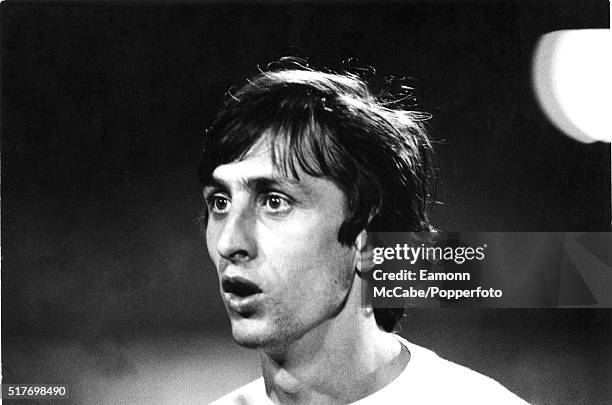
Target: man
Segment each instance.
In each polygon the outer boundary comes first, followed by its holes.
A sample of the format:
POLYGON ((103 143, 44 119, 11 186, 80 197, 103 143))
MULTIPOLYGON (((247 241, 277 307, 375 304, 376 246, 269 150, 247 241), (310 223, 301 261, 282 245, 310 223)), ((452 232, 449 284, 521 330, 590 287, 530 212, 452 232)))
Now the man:
POLYGON ((205 216, 207 247, 219 275, 221 294, 230 319, 233 337, 238 344, 259 350, 263 377, 221 398, 216 404, 362 404, 387 403, 521 404, 525 403, 493 380, 446 360, 391 333, 404 310, 374 308, 362 305, 361 290, 366 278, 358 271, 359 254, 368 231, 431 231, 427 213, 431 173, 431 147, 422 126, 423 114, 391 108, 372 95, 366 85, 355 76, 318 72, 301 65, 261 73, 231 95, 207 135, 200 169, 207 209, 205 216))

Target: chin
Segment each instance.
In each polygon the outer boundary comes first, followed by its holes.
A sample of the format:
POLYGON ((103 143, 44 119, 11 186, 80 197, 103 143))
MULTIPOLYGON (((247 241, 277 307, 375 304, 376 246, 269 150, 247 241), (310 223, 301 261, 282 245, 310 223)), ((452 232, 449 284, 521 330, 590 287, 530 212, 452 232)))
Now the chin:
POLYGON ((281 341, 279 334, 271 330, 264 325, 258 325, 258 321, 246 319, 239 320, 233 320, 231 325, 232 329, 232 336, 234 341, 239 345, 244 347, 253 349, 262 348, 278 345, 281 341))

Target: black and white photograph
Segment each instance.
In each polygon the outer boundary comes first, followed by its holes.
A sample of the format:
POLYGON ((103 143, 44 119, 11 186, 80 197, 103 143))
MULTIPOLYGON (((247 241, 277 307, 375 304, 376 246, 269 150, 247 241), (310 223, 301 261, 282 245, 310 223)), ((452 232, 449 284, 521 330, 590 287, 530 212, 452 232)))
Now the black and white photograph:
POLYGON ((31 404, 467 404, 600 405, 612 403, 612 211, 611 146, 612 42, 609 0, 225 1, 6 1, 0 3, 1 79, 1 291, 2 402, 31 404))

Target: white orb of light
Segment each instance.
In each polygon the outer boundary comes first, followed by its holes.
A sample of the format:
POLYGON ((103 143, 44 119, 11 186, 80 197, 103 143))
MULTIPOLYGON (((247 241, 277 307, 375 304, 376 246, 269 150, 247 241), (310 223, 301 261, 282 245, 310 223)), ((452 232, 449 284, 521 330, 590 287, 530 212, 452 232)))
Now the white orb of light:
POLYGON ((566 134, 584 143, 591 143, 597 141, 612 142, 612 87, 611 83, 612 67, 612 32, 608 29, 582 29, 557 31, 546 34, 540 38, 533 56, 532 75, 534 88, 541 107, 551 121, 566 134))

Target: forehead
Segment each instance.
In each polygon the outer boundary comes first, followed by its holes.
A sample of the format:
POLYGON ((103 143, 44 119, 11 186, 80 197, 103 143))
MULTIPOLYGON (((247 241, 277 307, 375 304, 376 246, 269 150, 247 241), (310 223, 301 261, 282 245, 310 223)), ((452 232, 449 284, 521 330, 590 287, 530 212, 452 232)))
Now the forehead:
POLYGON ((268 179, 271 183, 288 188, 305 196, 320 198, 324 197, 334 199, 344 205, 345 195, 335 182, 325 178, 312 176, 304 172, 301 168, 297 167, 297 178, 289 172, 282 170, 273 163, 269 142, 259 141, 242 159, 218 166, 212 173, 212 180, 226 185, 231 188, 248 188, 252 180, 268 179))
POLYGON ((251 177, 262 177, 260 176, 271 177, 269 176, 284 178, 288 181, 295 182, 297 179, 290 178, 280 173, 273 163, 270 148, 267 143, 260 140, 246 153, 244 157, 238 160, 217 166, 212 174, 213 179, 220 180, 239 180, 251 177))

